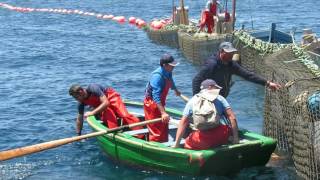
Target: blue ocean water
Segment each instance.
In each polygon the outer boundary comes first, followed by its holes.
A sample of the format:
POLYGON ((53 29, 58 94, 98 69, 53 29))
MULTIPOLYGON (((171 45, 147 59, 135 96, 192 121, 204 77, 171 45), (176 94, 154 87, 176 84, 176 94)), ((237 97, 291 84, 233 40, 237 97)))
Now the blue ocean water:
MULTIPOLYGON (((171 53, 181 64, 174 70, 174 78, 179 89, 187 96, 191 96, 191 80, 199 68, 188 61, 179 50, 155 44, 150 41, 142 30, 127 24, 121 25, 113 21, 100 19, 90 16, 44 12, 35 12, 23 13, 0 8, 0 95, 1 99, 0 108, 0 151, 72 136, 75 135, 76 102, 68 94, 68 90, 71 84, 78 83, 85 85, 93 82, 114 87, 126 99, 142 101, 144 93, 144 88, 151 72, 158 67, 159 57, 164 53, 171 53)), ((101 152, 94 138, 85 141, 62 146, 58 148, 11 160, 0 163, 0 179, 130 179, 144 179, 148 180, 169 179, 292 179, 296 178, 291 164, 287 166, 270 164, 266 167, 257 167, 246 169, 235 175, 224 177, 194 177, 174 175, 129 167, 110 160, 101 152)), ((243 23, 246 28, 263 29, 268 29, 271 23, 276 22, 279 30, 290 31, 293 27, 297 28, 296 39, 300 38, 302 29, 310 27, 315 32, 320 34, 320 23, 319 18, 320 2, 313 0, 301 0, 298 5, 294 0, 285 0, 280 2, 275 0, 242 0, 237 3, 237 21, 236 25, 239 29, 243 23)), ((116 0, 101 1, 93 0, 84 0, 80 1, 72 0, 65 1, 57 0, 32 0, 24 1, 9 0, 1 2, 16 6, 35 8, 74 9, 97 13, 139 17, 149 22, 154 18, 160 18, 171 13, 172 2, 163 0, 153 1, 134 0, 136 1, 116 0)), ((264 88, 244 80, 238 77, 234 77, 235 84, 228 98, 237 116, 239 126, 257 132, 262 132, 264 88)), ((190 18, 199 18, 200 11, 204 7, 205 2, 186 0, 185 4, 190 8, 190 18)), ((182 109, 185 104, 171 92, 168 98, 167 106, 182 109)), ((90 128, 85 124, 83 133, 91 133, 90 128)))

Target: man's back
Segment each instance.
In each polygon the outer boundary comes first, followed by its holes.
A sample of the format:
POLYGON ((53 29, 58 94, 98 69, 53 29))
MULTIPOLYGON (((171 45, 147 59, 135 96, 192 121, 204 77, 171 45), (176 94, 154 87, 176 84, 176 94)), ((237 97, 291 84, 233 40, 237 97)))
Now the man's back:
POLYGON ((225 65, 219 60, 217 55, 213 55, 206 60, 200 70, 193 79, 192 86, 194 95, 200 92, 200 85, 203 80, 208 79, 212 79, 216 81, 218 85, 222 87, 222 89, 219 94, 225 97, 227 96, 229 87, 228 86, 231 79, 232 71, 233 73, 232 66, 232 62, 225 65))

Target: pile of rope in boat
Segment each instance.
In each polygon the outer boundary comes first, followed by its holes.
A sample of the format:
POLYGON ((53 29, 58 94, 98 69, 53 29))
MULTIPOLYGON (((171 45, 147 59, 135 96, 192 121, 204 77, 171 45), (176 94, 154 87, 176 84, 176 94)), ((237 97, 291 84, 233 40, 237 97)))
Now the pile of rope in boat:
POLYGON ((62 14, 74 14, 79 15, 97 17, 95 18, 106 20, 112 20, 122 24, 127 22, 130 24, 136 25, 139 28, 146 26, 146 22, 140 18, 133 17, 129 17, 128 19, 124 16, 115 16, 111 14, 106 14, 91 12, 84 11, 76 9, 73 10, 69 9, 64 9, 44 8, 37 8, 21 7, 13 6, 9 4, 3 3, 0 2, 0 7, 6 9, 13 11, 24 13, 39 12, 55 13, 62 14))

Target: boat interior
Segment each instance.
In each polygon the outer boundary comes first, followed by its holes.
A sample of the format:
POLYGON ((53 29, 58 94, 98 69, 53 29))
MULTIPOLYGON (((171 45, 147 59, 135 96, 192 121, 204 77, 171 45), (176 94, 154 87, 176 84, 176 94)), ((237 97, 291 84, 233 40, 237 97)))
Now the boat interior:
MULTIPOLYGON (((179 117, 176 117, 171 115, 171 118, 169 124, 169 133, 168 140, 169 141, 161 143, 169 147, 173 146, 175 142, 175 136, 178 128, 179 122, 179 117)), ((136 130, 126 129, 125 129, 121 131, 123 133, 134 137, 138 135, 144 134, 145 135, 143 140, 148 141, 148 137, 149 131, 147 127, 145 125, 143 129, 136 130)), ((134 108, 134 110, 133 112, 131 107, 129 107, 129 112, 140 119, 140 121, 145 121, 143 110, 138 110, 138 108, 134 108)), ((239 133, 240 143, 244 143, 251 140, 255 140, 256 139, 251 139, 243 135, 243 132, 245 132, 248 130, 241 130, 242 133, 239 133)), ((185 142, 185 139, 187 136, 192 130, 192 124, 186 131, 184 136, 180 143, 180 147, 183 147, 185 142)), ((123 125, 121 119, 118 120, 119 126, 123 125)), ((102 121, 99 122, 103 123, 102 121)))

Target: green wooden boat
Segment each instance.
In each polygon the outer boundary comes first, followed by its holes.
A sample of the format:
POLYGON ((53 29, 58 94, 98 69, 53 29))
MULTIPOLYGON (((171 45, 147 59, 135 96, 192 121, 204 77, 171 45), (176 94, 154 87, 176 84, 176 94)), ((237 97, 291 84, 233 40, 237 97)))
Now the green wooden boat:
MULTIPOLYGON (((131 130, 109 134, 97 137, 99 145, 100 145, 103 151, 113 159, 128 164, 156 170, 181 174, 196 175, 224 175, 237 172, 241 169, 254 166, 264 166, 268 161, 272 153, 276 147, 276 142, 274 139, 267 137, 245 130, 240 130, 239 133, 241 139, 240 143, 234 145, 230 144, 206 150, 189 150, 181 148, 172 148, 174 137, 177 127, 176 123, 170 125, 170 135, 169 142, 164 143, 150 142, 132 137, 139 133, 148 133, 147 129, 132 131, 131 130)), ((92 116, 87 119, 89 124, 94 131, 99 131, 108 129, 101 123, 101 121, 92 116)), ((137 114, 142 114, 143 112, 142 104, 135 102, 125 102, 126 105, 130 112, 137 114)), ((166 108, 167 112, 173 117, 177 119, 183 114, 175 109, 166 108)))

